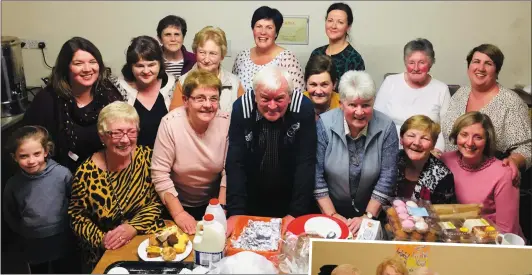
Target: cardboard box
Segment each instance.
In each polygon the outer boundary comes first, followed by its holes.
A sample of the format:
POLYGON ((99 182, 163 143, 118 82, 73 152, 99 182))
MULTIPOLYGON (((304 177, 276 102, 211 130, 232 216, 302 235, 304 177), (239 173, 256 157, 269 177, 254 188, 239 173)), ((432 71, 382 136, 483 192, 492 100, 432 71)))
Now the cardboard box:
POLYGON ((382 233, 380 221, 364 218, 362 221, 360 228, 355 239, 356 240, 382 240, 383 238, 383 233, 382 233))

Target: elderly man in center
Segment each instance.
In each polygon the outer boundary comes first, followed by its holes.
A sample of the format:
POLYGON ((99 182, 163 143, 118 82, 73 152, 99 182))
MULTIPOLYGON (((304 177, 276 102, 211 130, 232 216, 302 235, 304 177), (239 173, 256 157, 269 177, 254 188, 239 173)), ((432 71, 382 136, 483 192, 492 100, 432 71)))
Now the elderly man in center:
POLYGON ((339 84, 340 102, 340 107, 321 114, 317 124, 317 159, 314 195, 317 200, 322 213, 342 220, 346 223, 353 234, 357 233, 363 217, 377 219, 383 205, 388 203, 394 193, 397 171, 398 137, 394 122, 386 115, 373 109, 376 91, 374 82, 368 73, 361 71, 348 71, 342 77, 339 84))
POLYGON ((246 93, 234 102, 229 131, 229 145, 226 162, 227 186, 228 233, 230 234, 238 215, 250 215, 283 218, 285 226, 296 217, 308 213, 313 202, 312 193, 314 182, 314 172, 316 161, 316 127, 313 103, 300 92, 295 92, 291 76, 287 69, 275 66, 267 66, 255 75, 253 81, 253 92, 246 93))

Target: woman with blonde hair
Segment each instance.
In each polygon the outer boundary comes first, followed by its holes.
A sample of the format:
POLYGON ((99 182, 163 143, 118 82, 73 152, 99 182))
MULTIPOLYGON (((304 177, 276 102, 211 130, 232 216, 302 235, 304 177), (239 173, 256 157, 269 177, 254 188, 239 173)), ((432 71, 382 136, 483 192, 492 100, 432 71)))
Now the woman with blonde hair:
POLYGON ((222 83, 216 75, 204 70, 192 70, 187 76, 183 84, 183 91, 184 105, 173 110, 163 118, 156 138, 152 163, 152 175, 155 188, 174 222, 186 233, 195 234, 196 220, 201 220, 211 198, 218 198, 221 204, 225 206, 225 158, 228 144, 227 140, 230 118, 229 114, 219 110, 222 83))
POLYGON ((75 174, 72 186, 72 193, 68 211, 74 233, 82 240, 81 244, 83 249, 84 262, 89 265, 83 273, 90 272, 103 254, 106 249, 117 249, 125 245, 134 237, 139 234, 150 234, 164 227, 164 222, 160 217, 162 206, 158 198, 150 178, 150 167, 152 151, 149 147, 137 146, 137 139, 139 131, 139 117, 134 107, 124 102, 113 102, 102 109, 98 118, 98 132, 101 141, 104 145, 104 149, 95 153, 81 164, 75 174))
POLYGON ((404 261, 400 258, 396 256, 395 256, 384 259, 381 263, 380 263, 376 270, 376 275, 407 275, 410 273, 409 272, 405 265, 404 261))
POLYGON ((407 119, 400 128, 400 143, 403 148, 399 151, 397 163, 398 168, 397 187, 397 196, 419 200, 426 200, 435 204, 454 203, 456 200, 454 188, 454 180, 453 175, 444 163, 430 153, 434 148, 440 133, 440 126, 427 116, 423 115, 416 115, 407 119))
POLYGON ((512 186, 512 172, 510 168, 502 165, 502 161, 494 157, 496 145, 496 131, 490 118, 485 114, 478 112, 469 112, 459 117, 455 122, 449 135, 450 141, 459 150, 444 153, 440 158, 454 174, 457 202, 463 204, 482 204, 481 215, 495 223, 500 232, 517 234, 523 236, 519 222, 519 188, 512 186))
POLYGON ((225 33, 221 28, 210 26, 206 26, 195 35, 192 46, 193 51, 196 55, 197 60, 196 64, 192 67, 191 71, 181 76, 175 88, 172 101, 170 107, 170 111, 184 104, 183 91, 183 87, 185 80, 191 72, 199 69, 209 71, 218 77, 222 83, 219 106, 218 104, 219 109, 225 112, 231 112, 233 102, 244 93, 244 89, 237 76, 224 69, 221 64, 227 52, 227 42, 225 33))

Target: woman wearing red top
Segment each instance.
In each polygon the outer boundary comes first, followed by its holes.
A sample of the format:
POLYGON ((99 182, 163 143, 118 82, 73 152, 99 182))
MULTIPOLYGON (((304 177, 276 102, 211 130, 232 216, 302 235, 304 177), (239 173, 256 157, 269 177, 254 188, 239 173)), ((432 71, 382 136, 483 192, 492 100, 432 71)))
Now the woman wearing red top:
POLYGON ((454 123, 449 138, 451 142, 458 147, 458 151, 447 152, 442 155, 441 159, 454 174, 456 195, 460 204, 483 203, 481 215, 494 222, 502 233, 513 233, 524 237, 519 224, 519 189, 512 185, 512 172, 508 166, 502 166, 502 161, 494 157, 496 140, 495 131, 490 118, 486 115, 479 112, 469 112, 458 118, 454 123))

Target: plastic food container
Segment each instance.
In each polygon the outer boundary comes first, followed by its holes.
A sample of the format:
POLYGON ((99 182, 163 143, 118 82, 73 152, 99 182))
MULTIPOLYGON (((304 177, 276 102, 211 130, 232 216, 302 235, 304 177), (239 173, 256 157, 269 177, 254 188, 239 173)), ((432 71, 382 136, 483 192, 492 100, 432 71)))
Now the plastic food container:
POLYGON ((442 229, 442 239, 444 242, 455 243, 466 243, 489 244, 495 243, 495 239, 498 235, 498 231, 494 223, 484 218, 476 218, 472 219, 464 219, 441 221, 438 223, 442 229))
POLYGON ((384 207, 387 217, 388 222, 385 226, 385 230, 390 237, 395 241, 420 241, 435 242, 440 240, 441 231, 437 224, 437 216, 434 212, 431 203, 427 201, 402 198, 395 198, 391 207, 384 207))

